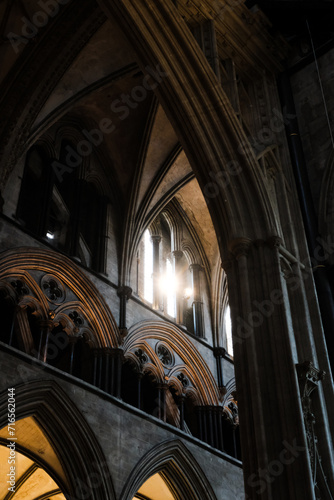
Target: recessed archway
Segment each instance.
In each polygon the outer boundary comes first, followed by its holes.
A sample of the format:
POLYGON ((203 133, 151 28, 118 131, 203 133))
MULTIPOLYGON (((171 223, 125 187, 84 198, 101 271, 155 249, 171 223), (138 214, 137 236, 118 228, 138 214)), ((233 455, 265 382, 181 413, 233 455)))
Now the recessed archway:
POLYGON ((65 492, 68 487, 65 473, 59 460, 50 442, 33 417, 26 417, 15 422, 14 431, 15 435, 12 440, 7 426, 0 430, 0 476, 7 479, 0 484, 0 497, 5 500, 45 498, 56 500, 65 500, 65 492))
POLYGON ((147 492, 152 491, 154 485, 162 487, 161 480, 168 487, 163 490, 164 497, 147 497, 151 500, 216 500, 216 497, 210 484, 205 475, 196 461, 185 445, 179 439, 160 443, 146 454, 132 471, 121 496, 121 500, 133 500, 136 496, 140 499, 145 498, 137 495, 147 487, 147 492))
MULTIPOLYGON (((83 496, 92 500, 113 500, 115 496, 110 473, 106 460, 99 444, 90 427, 65 392, 54 381, 34 381, 15 386, 15 417, 17 424, 15 432, 20 450, 32 458, 34 463, 38 463, 60 485, 65 498, 78 498, 83 496), (35 433, 36 443, 29 440, 29 433, 35 433), (25 434, 24 430, 29 427, 31 432, 25 434)), ((8 415, 8 391, 4 391, 0 396, 0 429, 4 428, 7 433, 8 415)))
POLYGON ((173 500, 175 498, 163 478, 159 473, 156 473, 147 480, 145 482, 139 489, 135 496, 134 495, 133 500, 173 500))

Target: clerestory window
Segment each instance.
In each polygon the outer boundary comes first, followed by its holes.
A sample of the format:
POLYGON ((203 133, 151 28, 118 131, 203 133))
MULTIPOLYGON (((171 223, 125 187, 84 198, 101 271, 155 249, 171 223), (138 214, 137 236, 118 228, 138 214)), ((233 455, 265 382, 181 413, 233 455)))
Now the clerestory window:
POLYGON ((224 315, 224 328, 226 339, 226 349, 229 355, 233 357, 233 350, 232 333, 232 329, 231 314, 230 307, 229 304, 226 308, 224 315))
MULTIPOLYGON (((34 235, 45 239, 55 248, 68 254, 77 259, 84 265, 98 271, 104 272, 105 248, 106 218, 107 205, 106 201, 100 194, 94 184, 85 180, 83 169, 77 169, 61 178, 56 175, 52 167, 52 160, 42 147, 33 146, 27 154, 26 161, 17 210, 17 219, 34 235)), ((61 161, 68 143, 63 140, 59 159, 61 161)))

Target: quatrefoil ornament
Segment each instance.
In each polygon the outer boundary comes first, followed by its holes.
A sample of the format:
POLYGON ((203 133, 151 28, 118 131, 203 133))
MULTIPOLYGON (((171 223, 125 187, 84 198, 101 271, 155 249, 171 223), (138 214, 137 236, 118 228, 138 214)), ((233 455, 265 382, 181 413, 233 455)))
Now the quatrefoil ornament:
POLYGON ((175 365, 175 361, 174 356, 172 352, 166 344, 166 343, 159 342, 156 346, 155 350, 158 357, 161 362, 166 368, 170 368, 175 365))
POLYGON ((51 275, 43 275, 41 282, 41 288, 43 292, 49 301, 55 304, 61 304, 65 299, 65 291, 64 287, 60 281, 55 277, 51 275))

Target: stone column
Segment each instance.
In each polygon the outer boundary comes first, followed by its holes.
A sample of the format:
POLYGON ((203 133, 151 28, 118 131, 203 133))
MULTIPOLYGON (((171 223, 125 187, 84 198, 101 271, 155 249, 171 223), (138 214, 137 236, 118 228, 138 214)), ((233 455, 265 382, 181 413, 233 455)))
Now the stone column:
POLYGON ((121 391, 121 375, 122 359, 123 349, 104 347, 102 348, 97 348, 93 350, 94 359, 93 374, 93 384, 104 391, 120 399, 121 391))
POLYGON ((117 289, 117 294, 120 299, 120 303, 119 324, 119 328, 122 335, 126 335, 127 331, 126 320, 126 307, 128 299, 130 298, 132 293, 132 289, 128 286, 122 286, 117 289))
POLYGON ((162 236, 158 235, 151 236, 153 245, 153 309, 159 310, 160 306, 160 247, 161 237, 162 236))
POLYGON ((216 420, 217 430, 217 448, 221 450, 222 451, 224 451, 223 432, 222 426, 223 412, 223 408, 219 406, 218 406, 214 408, 216 420))
POLYGON ((11 347, 14 339, 15 323, 17 321, 17 317, 20 310, 20 306, 16 305, 15 305, 13 309, 13 314, 10 331, 9 333, 8 344, 11 347))
POLYGON ((203 441, 205 441, 204 436, 204 431, 203 414, 203 410, 202 406, 197 406, 196 408, 197 418, 199 439, 203 441))
POLYGON ((217 372, 218 384, 219 388, 223 388, 224 386, 223 367, 222 363, 222 359, 225 355, 226 351, 225 348, 220 347, 216 347, 213 349, 213 353, 216 359, 217 368, 217 372))
POLYGON ((47 353, 49 337, 51 331, 53 327, 53 323, 52 319, 47 319, 49 320, 41 320, 39 323, 41 331, 40 340, 38 350, 38 359, 43 361, 46 362, 47 360, 47 353))
POLYGON ((112 381, 113 376, 112 369, 112 349, 106 346, 103 350, 103 362, 104 366, 103 367, 102 386, 103 390, 108 393, 111 393, 112 381))
POLYGON ((112 349, 112 361, 113 365, 112 380, 112 393, 115 397, 120 399, 121 397, 121 386, 122 366, 123 354, 123 350, 119 348, 116 348, 112 349))
POLYGON ((264 499, 301 498, 314 499, 310 462, 307 450, 307 443, 294 360, 295 352, 290 329, 291 320, 288 316, 279 256, 279 238, 273 238, 265 242, 252 242, 247 239, 238 239, 230 242, 231 259, 223 265, 228 278, 235 360, 235 371, 238 399, 244 476, 246 493, 250 499, 264 499))
POLYGON ((168 389, 168 385, 166 384, 159 384, 158 387, 158 418, 165 422, 166 422, 166 392, 168 389))
POLYGON ((97 348, 93 349, 94 362, 93 373, 93 383, 96 387, 101 388, 102 388, 102 381, 103 359, 103 349, 101 348, 97 348))
POLYGON ((179 403, 180 421, 180 429, 183 430, 184 430, 184 408, 185 394, 181 394, 178 398, 179 403))
POLYGON ((204 326, 203 309, 203 305, 201 291, 201 276, 200 274, 203 267, 199 264, 191 264, 190 269, 192 273, 193 295, 194 296, 193 305, 193 311, 194 325, 195 335, 199 337, 204 337, 204 326))
POLYGON ((177 282, 175 303, 176 305, 176 319, 175 317, 177 323, 182 324, 183 322, 183 300, 182 279, 181 281, 182 275, 181 260, 183 256, 183 252, 177 250, 172 252, 173 258, 173 266, 175 277, 177 282))
POLYGON ((78 337, 72 335, 68 337, 70 349, 69 369, 69 373, 72 375, 74 370, 75 356, 75 347, 77 343, 78 339, 78 337))
MULTIPOLYGON (((20 306, 16 305, 14 311, 10 334, 9 345, 12 345, 14 333, 19 333, 17 340, 20 349, 29 354, 35 354, 34 341, 32 335, 28 318, 28 310, 27 306, 20 306), (15 327, 17 327, 17 332, 15 331, 15 327)), ((41 323, 41 331, 45 328, 41 323)), ((44 352, 43 358, 47 359, 44 352)))
POLYGON ((139 372, 137 375, 138 379, 137 377, 137 405, 138 409, 142 410, 142 383, 143 373, 139 372))

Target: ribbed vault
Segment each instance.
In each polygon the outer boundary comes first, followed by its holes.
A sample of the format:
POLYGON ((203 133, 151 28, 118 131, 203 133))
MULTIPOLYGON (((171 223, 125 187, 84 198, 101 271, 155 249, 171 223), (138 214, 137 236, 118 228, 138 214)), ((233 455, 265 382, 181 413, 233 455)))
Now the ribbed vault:
POLYGON ((226 251, 227 240, 241 236, 256 239, 266 239, 269 235, 278 232, 271 203, 266 192, 265 181, 243 130, 224 92, 204 56, 198 49, 194 39, 173 3, 167 3, 161 0, 153 3, 146 0, 135 2, 128 0, 113 2, 106 0, 99 0, 101 5, 109 15, 117 17, 130 40, 135 44, 137 53, 143 66, 159 67, 162 71, 161 81, 156 92, 177 133, 202 189, 210 182, 218 185, 218 194, 208 202, 215 228, 226 237, 220 240, 221 249, 226 251), (225 183, 218 182, 222 173, 226 174, 225 183), (174 43, 175 37, 178 41, 177 47, 174 43), (180 58, 180 46, 183 52, 180 58))

